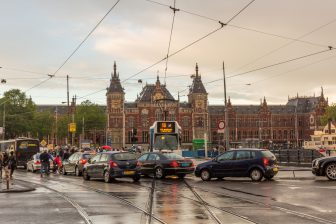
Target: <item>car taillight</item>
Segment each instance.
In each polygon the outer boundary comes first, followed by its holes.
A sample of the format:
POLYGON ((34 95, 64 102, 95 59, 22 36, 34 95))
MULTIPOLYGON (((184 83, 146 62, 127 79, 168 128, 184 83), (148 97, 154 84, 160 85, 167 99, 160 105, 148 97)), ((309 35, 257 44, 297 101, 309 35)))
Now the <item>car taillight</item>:
POLYGON ((269 166, 269 159, 267 158, 263 158, 263 163, 265 167, 268 166, 269 166))
POLYGON ((86 165, 87 160, 86 159, 82 159, 81 158, 80 163, 84 165, 85 163, 86 165))
POLYGON ((117 163, 113 162, 115 161, 110 161, 109 164, 110 169, 112 167, 118 167, 117 163))
POLYGON ((35 161, 34 165, 35 164, 37 165, 40 164, 42 163, 39 161, 35 161))
POLYGON ((195 164, 193 160, 192 161, 192 162, 190 166, 193 167, 195 167, 195 164))
POLYGON ((170 166, 175 168, 180 166, 179 165, 176 161, 171 161, 170 164, 170 166))

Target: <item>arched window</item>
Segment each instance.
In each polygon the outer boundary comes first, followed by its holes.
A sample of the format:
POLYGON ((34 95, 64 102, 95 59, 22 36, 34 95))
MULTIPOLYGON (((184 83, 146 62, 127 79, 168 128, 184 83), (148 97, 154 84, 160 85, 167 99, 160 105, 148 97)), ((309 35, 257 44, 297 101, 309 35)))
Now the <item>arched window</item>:
POLYGON ((135 127, 134 124, 135 126, 134 119, 135 121, 134 117, 129 117, 128 120, 128 127, 131 128, 135 127))
POLYGON ((155 112, 155 117, 157 121, 163 120, 162 113, 160 109, 157 109, 155 112))

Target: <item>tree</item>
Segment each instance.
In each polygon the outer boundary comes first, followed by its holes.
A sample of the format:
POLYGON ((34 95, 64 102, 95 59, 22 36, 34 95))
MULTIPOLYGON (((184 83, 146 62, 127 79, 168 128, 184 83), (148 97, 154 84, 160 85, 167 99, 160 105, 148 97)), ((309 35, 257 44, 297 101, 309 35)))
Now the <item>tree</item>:
POLYGON ((335 122, 336 118, 336 104, 331 104, 333 105, 328 106, 326 109, 325 115, 321 117, 321 121, 322 125, 325 125, 329 122, 327 121, 334 120, 335 122))
POLYGON ((85 132, 90 131, 101 130, 105 130, 106 126, 106 114, 104 108, 87 100, 83 102, 78 106, 77 105, 76 112, 75 120, 77 127, 77 133, 81 133, 81 131, 83 127, 83 117, 84 119, 84 130, 85 132))
MULTIPOLYGON (((5 118, 5 131, 6 135, 5 138, 13 138, 22 136, 26 136, 30 135, 31 129, 33 122, 34 114, 36 110, 36 106, 33 102, 31 98, 27 98, 25 94, 18 89, 13 89, 4 93, 4 97, 0 99, 0 104, 2 107, 1 116, 5 118), (5 117, 3 115, 5 111, 5 117)), ((4 124, 4 119, 3 122, 4 124)))

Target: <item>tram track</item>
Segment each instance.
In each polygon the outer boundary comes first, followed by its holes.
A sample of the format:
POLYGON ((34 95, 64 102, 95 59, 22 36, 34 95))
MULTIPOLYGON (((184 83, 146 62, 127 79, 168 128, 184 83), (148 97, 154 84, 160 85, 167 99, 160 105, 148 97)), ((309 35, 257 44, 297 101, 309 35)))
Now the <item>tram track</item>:
MULTIPOLYGON (((144 209, 132 202, 118 195, 111 192, 107 192, 96 188, 95 187, 87 186, 82 184, 74 183, 73 178, 66 178, 67 180, 57 179, 57 181, 61 181, 61 182, 73 185, 81 187, 90 190, 99 194, 114 198, 118 200, 124 204, 128 206, 136 209, 140 211, 144 214, 146 215, 146 219, 145 223, 147 224, 151 224, 153 220, 153 219, 159 223, 164 224, 168 224, 162 220, 154 215, 153 214, 153 200, 155 188, 155 178, 154 178, 152 183, 154 187, 151 188, 149 194, 149 198, 147 202, 147 209, 144 209), (66 181, 68 180, 72 180, 70 181, 66 181)), ((74 202, 73 206, 75 205, 78 212, 85 212, 85 213, 82 214, 85 216, 85 214, 89 217, 83 208, 74 201, 68 196, 52 188, 46 186, 42 184, 31 181, 24 180, 17 178, 15 178, 19 181, 26 182, 28 183, 37 185, 50 190, 56 193, 61 196, 65 199, 66 198, 74 202)), ((93 224, 91 220, 90 222, 85 222, 88 224, 93 224)), ((50 179, 53 181, 55 180, 50 179)))

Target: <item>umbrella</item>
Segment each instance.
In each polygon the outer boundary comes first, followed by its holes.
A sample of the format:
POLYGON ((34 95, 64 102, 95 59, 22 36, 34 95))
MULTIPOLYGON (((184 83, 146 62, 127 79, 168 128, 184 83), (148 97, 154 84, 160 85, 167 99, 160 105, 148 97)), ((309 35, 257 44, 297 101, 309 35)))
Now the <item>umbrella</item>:
POLYGON ((105 145, 100 148, 102 149, 111 150, 112 149, 111 146, 105 145))

